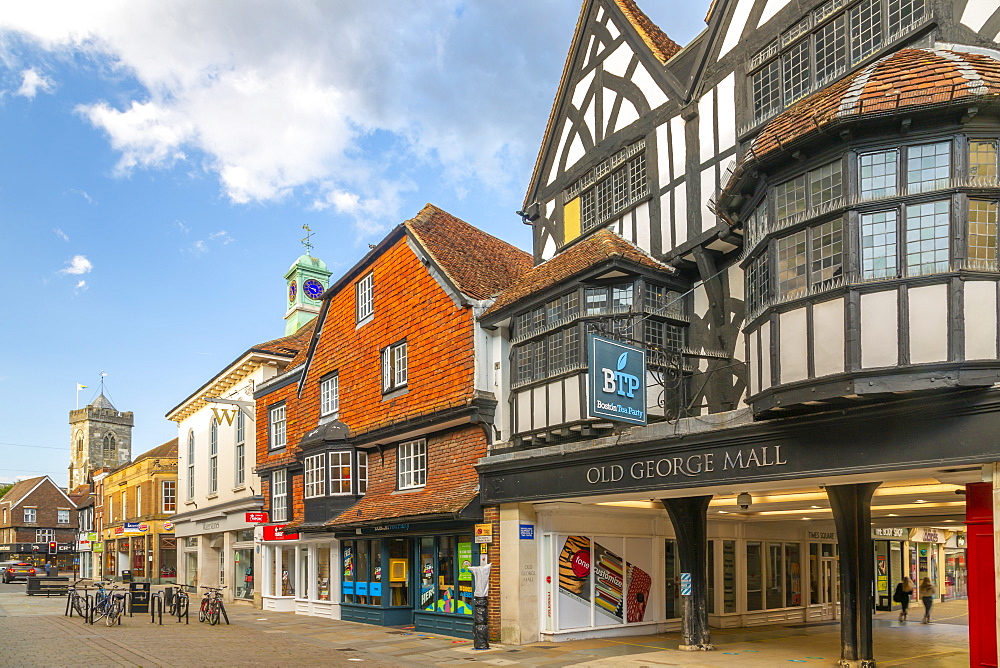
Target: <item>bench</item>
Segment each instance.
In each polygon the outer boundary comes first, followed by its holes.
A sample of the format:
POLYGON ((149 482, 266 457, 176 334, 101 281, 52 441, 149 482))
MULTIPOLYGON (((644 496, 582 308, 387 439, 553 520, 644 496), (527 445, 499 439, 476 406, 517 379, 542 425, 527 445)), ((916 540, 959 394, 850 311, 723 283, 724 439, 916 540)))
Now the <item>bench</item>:
POLYGON ((53 595, 66 595, 68 591, 69 581, 69 577, 43 576, 27 577, 26 584, 26 595, 44 594, 47 597, 53 595))

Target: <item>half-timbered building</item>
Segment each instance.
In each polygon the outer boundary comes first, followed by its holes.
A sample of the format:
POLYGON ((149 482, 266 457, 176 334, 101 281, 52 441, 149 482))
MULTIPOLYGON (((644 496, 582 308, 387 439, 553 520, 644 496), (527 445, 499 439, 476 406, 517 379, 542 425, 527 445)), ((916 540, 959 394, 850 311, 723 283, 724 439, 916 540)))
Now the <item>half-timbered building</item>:
POLYGON ((501 636, 511 642, 682 629, 685 649, 710 649, 710 628, 840 619, 844 665, 873 665, 871 606, 890 610, 892 586, 904 576, 931 578, 942 594, 961 596, 959 581, 987 597, 971 601, 974 652, 995 647, 993 600, 993 570, 972 586, 972 578, 993 550, 991 529, 962 527, 968 489, 970 516, 983 517, 981 486, 995 477, 1000 428, 997 226, 1000 69, 1000 11, 992 0, 714 0, 702 33, 684 47, 673 42, 630 0, 585 0, 520 215, 534 227, 534 265, 480 319, 510 342, 510 440, 495 443, 480 464, 484 504, 499 504, 503 598, 501 636), (594 337, 617 341, 645 354, 643 425, 607 417, 595 403, 594 337))

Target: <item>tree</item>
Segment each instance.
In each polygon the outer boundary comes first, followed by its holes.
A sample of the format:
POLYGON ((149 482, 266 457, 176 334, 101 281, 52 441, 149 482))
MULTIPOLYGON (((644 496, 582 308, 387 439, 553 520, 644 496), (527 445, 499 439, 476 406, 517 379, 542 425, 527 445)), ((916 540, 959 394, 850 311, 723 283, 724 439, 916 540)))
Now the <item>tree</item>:
POLYGON ((0 499, 13 487, 15 483, 0 483, 0 499))

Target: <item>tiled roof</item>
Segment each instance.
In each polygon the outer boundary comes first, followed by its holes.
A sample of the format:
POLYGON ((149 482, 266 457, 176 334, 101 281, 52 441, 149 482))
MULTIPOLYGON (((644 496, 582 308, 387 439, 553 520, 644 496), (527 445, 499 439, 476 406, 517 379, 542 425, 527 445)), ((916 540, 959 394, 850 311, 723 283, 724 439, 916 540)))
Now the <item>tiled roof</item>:
POLYGON ((47 476, 39 476, 16 482, 7 492, 2 498, 2 500, 9 502, 12 506, 22 499, 28 493, 42 480, 47 476))
POLYGON ((165 458, 176 458, 178 455, 178 439, 175 438, 171 440, 137 456, 132 463, 135 463, 146 459, 165 458))
POLYGON ((290 335, 253 346, 252 350, 262 351, 275 354, 296 356, 302 351, 307 348, 316 323, 316 318, 299 328, 296 332, 290 335))
POLYGON ((652 22, 633 0, 614 0, 617 5, 646 44, 661 63, 665 63, 669 58, 681 50, 681 46, 668 37, 657 25, 652 22))
POLYGON ((428 204, 412 219, 403 224, 430 254, 438 265, 461 292, 474 299, 488 299, 503 291, 533 265, 531 255, 463 221, 433 205, 428 204))
POLYGON ((675 269, 654 259, 644 251, 605 228, 598 231, 547 261, 529 270, 508 290, 500 295, 484 315, 490 315, 507 308, 533 294, 554 286, 603 262, 614 259, 622 259, 647 268, 671 273, 675 273, 675 269))
POLYGON ((478 477, 472 475, 469 480, 449 483, 446 487, 428 487, 420 490, 398 493, 368 494, 342 513, 325 524, 329 527, 341 527, 370 522, 430 515, 446 515, 459 513, 471 503, 479 493, 478 477))
POLYGON ((1000 95, 1000 52, 977 48, 975 53, 951 48, 903 49, 889 55, 801 100, 769 122, 752 143, 750 157, 759 158, 845 121, 857 122, 866 118, 883 116, 904 110, 1000 95))

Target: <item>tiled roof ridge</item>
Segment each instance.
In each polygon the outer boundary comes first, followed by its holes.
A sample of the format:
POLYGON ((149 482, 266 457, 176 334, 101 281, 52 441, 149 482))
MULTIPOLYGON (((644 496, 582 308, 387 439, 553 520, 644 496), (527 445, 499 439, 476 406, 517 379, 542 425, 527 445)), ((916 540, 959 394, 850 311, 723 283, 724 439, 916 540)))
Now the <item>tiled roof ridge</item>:
POLYGON ((158 457, 176 457, 178 453, 178 447, 179 439, 176 437, 139 455, 133 460, 132 464, 142 461, 149 458, 158 457))
POLYGON ((15 482, 13 486, 8 490, 0 500, 5 500, 8 502, 18 502, 47 476, 42 476, 38 476, 15 482))
POLYGON ((600 263, 613 258, 620 258, 675 274, 675 269, 653 257, 637 245, 606 228, 601 228, 590 236, 579 241, 570 247, 528 271, 506 291, 500 294, 492 306, 485 311, 484 315, 492 314, 509 307, 534 293, 543 290, 580 273, 600 263))
POLYGON ((262 350, 279 354, 287 354, 285 350, 302 350, 299 346, 301 337, 307 338, 308 330, 315 327, 315 317, 292 334, 274 339, 252 346, 249 350, 262 350), (283 346, 280 344, 290 344, 283 346))
POLYGON ((404 222, 404 226, 431 256, 450 281, 464 294, 475 299, 491 298, 509 286, 533 264, 531 255, 511 244, 486 232, 431 203, 427 203, 415 217, 404 222))
POLYGON ((666 35, 638 6, 634 0, 613 0, 645 43, 661 63, 665 63, 668 59, 680 51, 682 47, 666 35))

